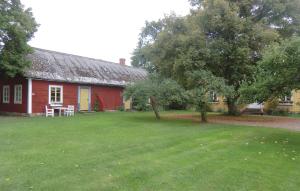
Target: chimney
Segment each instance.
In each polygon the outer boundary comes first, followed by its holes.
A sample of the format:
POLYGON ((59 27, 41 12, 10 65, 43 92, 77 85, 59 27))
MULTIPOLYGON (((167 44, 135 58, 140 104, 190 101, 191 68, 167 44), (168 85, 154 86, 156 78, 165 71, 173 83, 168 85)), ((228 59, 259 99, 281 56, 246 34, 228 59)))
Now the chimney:
POLYGON ((120 58, 119 60, 119 64, 124 65, 126 65, 126 59, 124 58, 120 58))

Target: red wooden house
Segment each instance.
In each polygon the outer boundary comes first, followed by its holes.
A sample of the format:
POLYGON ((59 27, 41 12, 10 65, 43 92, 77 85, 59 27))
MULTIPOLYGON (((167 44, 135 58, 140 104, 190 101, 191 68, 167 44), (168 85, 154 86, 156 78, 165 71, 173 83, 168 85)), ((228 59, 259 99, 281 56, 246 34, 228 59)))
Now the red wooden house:
POLYGON ((23 75, 12 79, 8 79, 0 76, 0 113, 26 114, 30 115, 35 114, 41 114, 45 112, 45 105, 52 106, 59 106, 74 105, 77 111, 92 111, 96 106, 100 110, 115 110, 123 105, 122 93, 126 84, 139 80, 144 79, 147 74, 144 70, 126 66, 124 59, 120 59, 120 63, 114 63, 101 60, 41 49, 35 49, 33 53, 27 56, 32 62, 31 67, 26 70, 23 75))

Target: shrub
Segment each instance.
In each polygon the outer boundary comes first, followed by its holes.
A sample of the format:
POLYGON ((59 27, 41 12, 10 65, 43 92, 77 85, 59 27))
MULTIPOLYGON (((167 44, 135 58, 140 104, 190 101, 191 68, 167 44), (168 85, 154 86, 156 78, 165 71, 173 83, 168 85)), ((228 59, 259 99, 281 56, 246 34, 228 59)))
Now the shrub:
POLYGON ((120 106, 116 109, 119 111, 125 111, 124 106, 120 106))
POLYGON ((98 99, 96 99, 94 106, 94 110, 95 112, 99 112, 100 110, 99 111, 100 103, 98 99))
POLYGON ((167 110, 186 110, 187 108, 187 103, 175 102, 175 101, 171 103, 164 108, 167 110))
POLYGON ((279 116, 288 116, 289 112, 287 110, 281 109, 277 109, 273 111, 272 112, 270 115, 279 116))
POLYGON ((278 98, 272 98, 274 99, 270 99, 265 102, 264 107, 264 112, 269 115, 273 115, 273 113, 280 113, 277 108, 279 104, 279 102, 278 98))
POLYGON ((219 108, 219 110, 218 108, 216 112, 221 113, 225 113, 225 110, 221 108, 219 108))
POLYGON ((211 104, 207 104, 206 109, 207 112, 214 112, 213 108, 212 108, 211 104))
POLYGON ((132 108, 133 110, 142 111, 149 111, 151 109, 150 106, 148 98, 143 96, 141 96, 137 97, 139 96, 135 97, 132 100, 132 108))

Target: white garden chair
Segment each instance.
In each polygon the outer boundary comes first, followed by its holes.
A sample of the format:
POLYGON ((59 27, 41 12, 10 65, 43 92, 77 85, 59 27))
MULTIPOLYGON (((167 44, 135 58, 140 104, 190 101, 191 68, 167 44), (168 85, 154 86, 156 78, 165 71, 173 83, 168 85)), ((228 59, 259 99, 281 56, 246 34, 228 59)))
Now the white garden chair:
POLYGON ((67 109, 66 109, 64 114, 66 115, 64 116, 74 116, 75 112, 75 107, 72 105, 68 105, 67 109))
POLYGON ((45 106, 45 113, 47 118, 49 116, 54 117, 54 109, 48 108, 48 106, 45 106))

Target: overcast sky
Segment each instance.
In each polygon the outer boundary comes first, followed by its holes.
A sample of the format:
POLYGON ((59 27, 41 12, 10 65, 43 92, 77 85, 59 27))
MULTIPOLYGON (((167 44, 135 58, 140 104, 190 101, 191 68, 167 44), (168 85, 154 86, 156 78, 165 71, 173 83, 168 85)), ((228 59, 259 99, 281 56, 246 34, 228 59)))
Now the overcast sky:
POLYGON ((177 14, 182 16, 188 14, 190 6, 187 0, 21 0, 24 5, 33 9, 33 14, 40 26, 35 36, 29 44, 34 47, 41 48, 69 53, 116 62, 122 57, 126 59, 126 64, 130 64, 130 58, 134 48, 136 47, 138 36, 146 20, 156 20, 173 11, 177 14))

